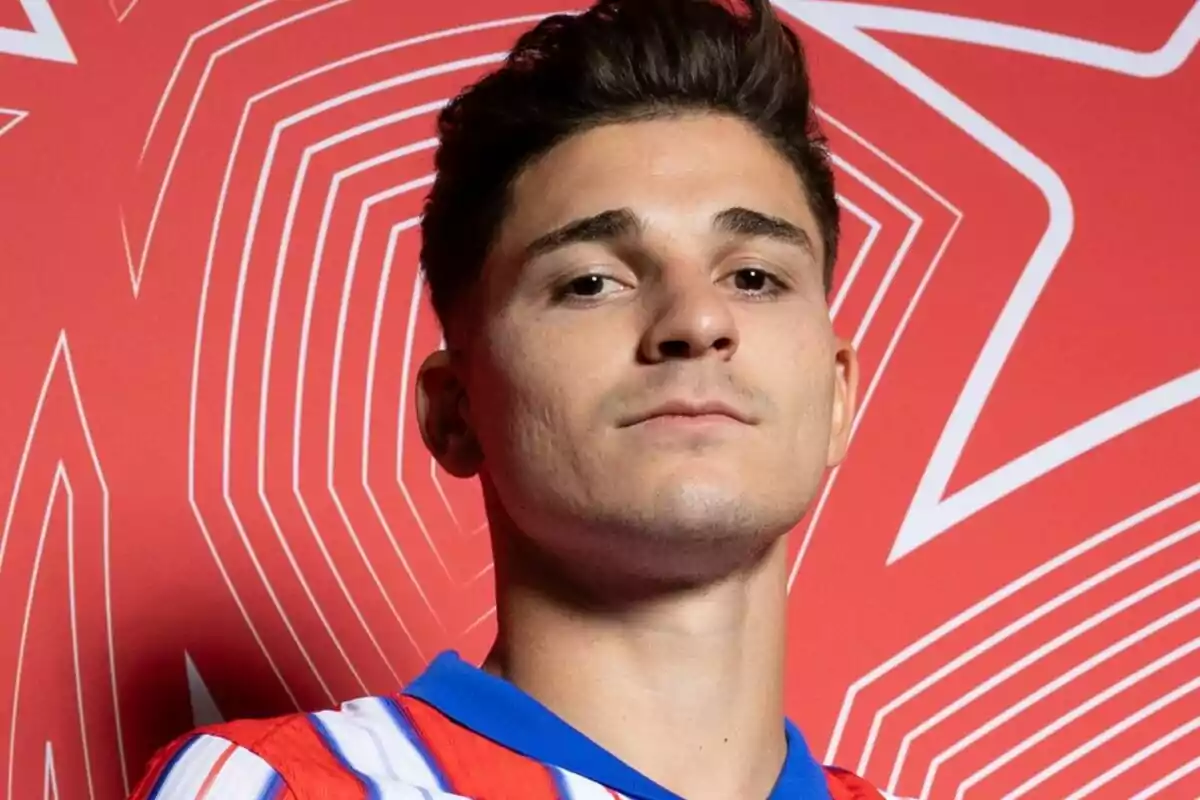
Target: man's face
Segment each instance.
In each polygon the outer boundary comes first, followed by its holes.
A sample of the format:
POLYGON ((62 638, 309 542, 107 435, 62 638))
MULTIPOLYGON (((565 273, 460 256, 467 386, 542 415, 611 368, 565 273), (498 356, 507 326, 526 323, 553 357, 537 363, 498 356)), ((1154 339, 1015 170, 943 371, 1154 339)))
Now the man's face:
POLYGON ((601 126, 559 144, 524 171, 513 185, 511 205, 482 278, 475 335, 455 369, 466 395, 464 414, 481 452, 480 471, 490 497, 527 539, 566 560, 652 579, 704 579, 735 568, 799 522, 826 468, 843 455, 852 413, 855 373, 853 351, 833 335, 822 280, 823 245, 801 183, 790 164, 750 127, 732 118, 699 115, 601 126))

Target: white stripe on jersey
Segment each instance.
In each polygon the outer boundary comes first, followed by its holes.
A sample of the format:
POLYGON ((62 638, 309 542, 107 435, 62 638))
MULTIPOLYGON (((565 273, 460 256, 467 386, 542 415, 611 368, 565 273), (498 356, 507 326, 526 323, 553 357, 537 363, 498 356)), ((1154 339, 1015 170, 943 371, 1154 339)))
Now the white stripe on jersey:
POLYGON ((321 711, 314 715, 327 731, 337 752, 353 770, 377 783, 382 798, 418 797, 417 788, 437 790, 442 788, 436 775, 417 747, 399 728, 385 698, 365 697, 342 704, 340 711, 321 711))
POLYGON ((399 779, 423 788, 445 790, 442 780, 426 756, 427 751, 409 736, 415 735, 402 728, 397 716, 402 714, 398 706, 381 697, 369 697, 347 703, 343 707, 371 721, 374 726, 389 760, 399 779))
POLYGON ((557 773, 566 791, 566 797, 562 800, 614 800, 614 793, 596 782, 558 767, 549 767, 557 773))
POLYGON ((150 795, 150 800, 203 800, 207 798, 227 800, 260 800, 276 777, 276 772, 262 759, 224 739, 209 735, 201 735, 191 741, 171 765, 169 771, 160 781, 158 789, 150 795), (204 795, 199 794, 211 775, 213 779, 204 795), (231 750, 231 754, 222 763, 222 757, 231 750))
POLYGON ((258 786, 258 794, 244 795, 248 797, 253 796, 257 800, 271 800, 265 797, 267 791, 276 775, 275 771, 264 761, 252 752, 239 747, 224 764, 212 783, 204 800, 215 800, 227 798, 240 798, 248 790, 258 786))

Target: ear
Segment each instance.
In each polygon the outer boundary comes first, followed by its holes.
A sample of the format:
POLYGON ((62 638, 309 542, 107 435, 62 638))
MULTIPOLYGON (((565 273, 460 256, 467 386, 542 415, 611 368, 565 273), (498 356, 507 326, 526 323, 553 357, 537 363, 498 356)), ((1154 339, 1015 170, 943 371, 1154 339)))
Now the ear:
POLYGON ((469 409, 465 387, 454 369, 450 353, 443 349, 429 355, 422 364, 417 377, 416 410, 423 441, 427 448, 443 469, 455 477, 464 478, 472 477, 479 471, 483 456, 469 421, 469 409))
POLYGON ((836 345, 834 364, 835 369, 834 392, 830 436, 827 457, 827 466, 832 468, 841 463, 847 453, 851 431, 857 408, 857 394, 859 371, 856 351, 851 343, 838 337, 836 345))

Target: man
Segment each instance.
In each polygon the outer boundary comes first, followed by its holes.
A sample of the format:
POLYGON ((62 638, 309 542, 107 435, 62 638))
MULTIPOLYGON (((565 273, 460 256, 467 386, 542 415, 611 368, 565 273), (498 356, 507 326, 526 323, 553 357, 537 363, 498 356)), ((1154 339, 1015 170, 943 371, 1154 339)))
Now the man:
POLYGON ((447 106, 439 121, 438 177, 424 213, 422 262, 448 347, 426 359, 420 374, 417 410, 427 447, 449 473, 482 481, 496 563, 498 639, 481 670, 445 653, 400 695, 355 700, 334 711, 225 725, 193 733, 160 752, 137 792, 136 798, 400 798, 718 800, 882 797, 861 778, 817 764, 783 712, 787 532, 802 518, 826 469, 844 457, 855 403, 856 354, 832 332, 827 300, 838 237, 838 214, 827 153, 814 123, 801 45, 761 0, 736 8, 710 0, 603 0, 583 15, 550 17, 520 39, 507 63, 447 106))

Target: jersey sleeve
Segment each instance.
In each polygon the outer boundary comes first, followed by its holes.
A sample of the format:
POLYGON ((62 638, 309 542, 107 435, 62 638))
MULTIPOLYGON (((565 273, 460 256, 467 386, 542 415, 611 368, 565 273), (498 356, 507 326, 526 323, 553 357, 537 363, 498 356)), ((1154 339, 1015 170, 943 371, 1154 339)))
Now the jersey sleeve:
POLYGON ((159 751, 151 762, 143 779, 129 800, 211 800, 218 797, 224 800, 289 800, 293 797, 278 772, 256 754, 222 737, 208 734, 193 734, 176 741, 159 751))

